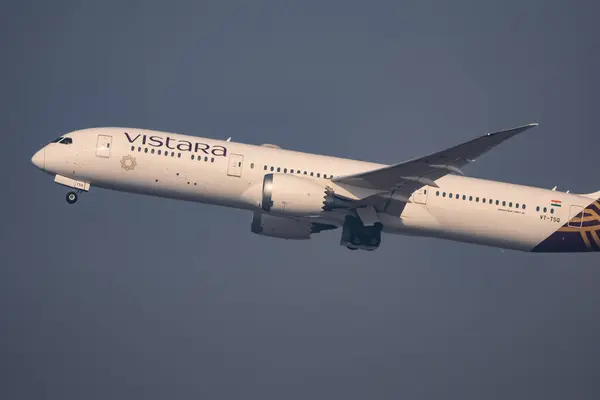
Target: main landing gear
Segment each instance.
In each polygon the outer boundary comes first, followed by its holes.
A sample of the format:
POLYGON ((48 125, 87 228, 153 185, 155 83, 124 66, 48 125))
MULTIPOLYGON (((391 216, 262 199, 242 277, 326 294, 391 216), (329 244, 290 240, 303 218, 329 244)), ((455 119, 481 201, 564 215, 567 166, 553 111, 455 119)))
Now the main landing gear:
POLYGON ((72 192, 67 193, 66 198, 67 203, 72 204, 76 203, 78 199, 78 193, 80 192, 76 192, 70 191, 72 192))
POLYGON ((374 251, 380 246, 381 242, 382 223, 378 222, 371 226, 365 226, 360 219, 354 216, 348 215, 345 219, 340 244, 351 250, 359 250, 374 251))

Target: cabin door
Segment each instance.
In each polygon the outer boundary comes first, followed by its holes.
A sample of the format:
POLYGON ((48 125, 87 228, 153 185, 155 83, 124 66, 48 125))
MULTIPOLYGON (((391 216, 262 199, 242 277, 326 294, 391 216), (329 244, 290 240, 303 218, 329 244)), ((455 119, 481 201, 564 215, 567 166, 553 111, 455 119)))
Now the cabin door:
POLYGON ((98 135, 96 151, 96 155, 99 157, 105 158, 109 158, 110 157, 112 138, 111 136, 103 135, 98 135))
POLYGON ((412 201, 415 203, 425 205, 427 202, 427 198, 428 190, 426 186, 425 186, 414 192, 412 197, 412 201))
POLYGON ((229 161, 229 165, 227 174, 230 176, 239 177, 241 177, 242 173, 243 159, 243 155, 237 154, 230 154, 229 161))
POLYGON ((582 226, 584 214, 584 207, 575 205, 570 206, 570 213, 568 226, 572 227, 581 228, 582 226))

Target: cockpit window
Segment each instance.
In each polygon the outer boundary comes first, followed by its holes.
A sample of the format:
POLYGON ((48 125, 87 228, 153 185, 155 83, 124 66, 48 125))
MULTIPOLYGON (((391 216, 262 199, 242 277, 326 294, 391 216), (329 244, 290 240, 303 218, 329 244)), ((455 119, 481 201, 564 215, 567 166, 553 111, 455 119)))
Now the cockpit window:
POLYGON ((50 142, 51 143, 57 143, 69 145, 73 143, 72 138, 66 137, 59 137, 50 142))

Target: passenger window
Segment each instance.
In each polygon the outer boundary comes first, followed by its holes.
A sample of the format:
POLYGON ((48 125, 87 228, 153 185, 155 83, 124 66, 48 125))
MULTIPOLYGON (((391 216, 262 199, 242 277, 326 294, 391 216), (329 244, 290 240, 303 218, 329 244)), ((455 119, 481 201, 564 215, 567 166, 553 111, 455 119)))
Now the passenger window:
POLYGON ((272 165, 270 168, 271 173, 272 172, 274 171, 274 167, 272 165))
POLYGON ((538 212, 540 211, 540 207, 538 205, 536 208, 537 213, 538 212))
POLYGON ((547 208, 545 207, 544 206, 543 212, 546 213, 547 212, 547 208))
POLYGON ((491 199, 489 199, 489 203, 490 205, 493 204, 493 200, 491 199))
POLYGON ((279 167, 277 167, 277 172, 280 172, 281 170, 281 168, 279 167))
POLYGON ((252 170, 254 167, 254 163, 251 163, 250 166, 252 170))
POLYGON ((466 195, 463 195, 462 198, 464 200, 466 200, 466 195))
POLYGON ((135 149, 135 147, 133 146, 131 146, 131 151, 134 151, 135 149))
POLYGON ((495 204, 498 206, 499 204, 499 200, 496 200, 495 204))
POLYGON ((551 214, 554 214, 554 210, 553 207, 550 211, 551 214))
POLYGON ((178 153, 178 158, 181 158, 181 153, 178 153))
POLYGON ((446 192, 443 192, 442 197, 446 198, 444 197, 446 197, 446 192))
POLYGON ((511 201, 509 204, 510 209, 511 208, 513 207, 513 203, 511 201))
POLYGON ((195 158, 195 156, 193 155, 191 155, 191 160, 194 160, 195 158))
POLYGON ((287 168, 284 168, 284 173, 287 173, 287 168))
POLYGON ((473 196, 469 196, 469 201, 473 201, 473 196))
POLYGON ((526 205, 524 203, 522 206, 523 211, 524 210, 526 209, 526 205))
POLYGON ((506 206, 506 201, 503 201, 502 204, 502 206, 506 206))
POLYGON ((293 174, 294 172, 293 168, 292 170, 291 168, 290 173, 293 174))
POLYGON ((484 197, 482 200, 482 203, 486 204, 484 203, 486 203, 486 199, 484 197))
POLYGON ((519 203, 516 203, 515 206, 518 210, 519 207, 519 203))
POLYGON ((161 155, 162 153, 160 149, 158 151, 158 155, 161 155))
POLYGON ((148 153, 148 148, 144 148, 144 153, 148 153))
POLYGON ((265 164, 264 168, 265 172, 267 170, 267 166, 265 164))
POLYGON ((211 159, 212 164, 213 163, 214 163, 215 160, 213 156, 211 159))
POLYGON ((174 157, 175 155, 175 153, 173 152, 171 152, 171 157, 174 157))
POLYGON ((439 196, 440 195, 440 191, 437 191, 436 194, 436 196, 439 196))
POLYGON ((452 199, 453 198, 453 194, 451 193, 449 193, 449 198, 452 199))
POLYGON ((138 147, 138 152, 141 152, 141 147, 138 147))
POLYGON ((206 155, 204 158, 205 163, 206 162, 208 162, 208 158, 206 155))
POLYGON ((311 177, 315 175, 314 174, 313 172, 310 172, 310 175, 311 177))
POLYGON ((476 202, 479 202, 479 197, 476 197, 476 202))
POLYGON ((154 154, 155 153, 155 149, 151 149, 151 154, 154 154))

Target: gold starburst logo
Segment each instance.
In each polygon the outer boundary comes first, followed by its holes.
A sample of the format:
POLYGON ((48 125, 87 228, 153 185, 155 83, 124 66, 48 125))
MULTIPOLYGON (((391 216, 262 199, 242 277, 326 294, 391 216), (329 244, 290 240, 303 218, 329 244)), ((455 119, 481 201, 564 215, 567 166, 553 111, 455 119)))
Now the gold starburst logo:
POLYGON ((135 157, 130 156, 132 155, 127 155, 122 158, 120 162, 123 169, 127 171, 131 171, 134 170, 137 164, 135 157))

